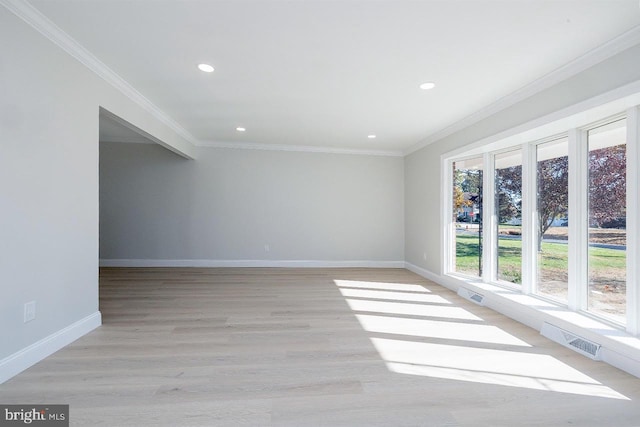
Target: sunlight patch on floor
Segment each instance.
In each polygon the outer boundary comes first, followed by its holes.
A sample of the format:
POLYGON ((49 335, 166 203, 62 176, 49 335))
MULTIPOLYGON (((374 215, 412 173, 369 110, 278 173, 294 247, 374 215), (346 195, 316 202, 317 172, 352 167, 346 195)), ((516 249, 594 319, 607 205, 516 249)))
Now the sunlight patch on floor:
POLYGON ((370 339, 390 371, 403 374, 487 384, 624 400, 628 398, 563 362, 549 355, 536 353, 534 347, 496 326, 483 324, 483 319, 418 285, 340 280, 334 280, 336 284, 364 330, 370 334, 370 339), (460 344, 444 344, 441 340, 456 341, 460 344), (407 339, 399 339, 391 336, 403 336, 407 339), (462 345, 461 341, 469 342, 469 346, 462 345))
POLYGON ((370 338, 391 371, 406 374, 523 388, 627 400, 628 398, 564 363, 548 355, 525 353, 513 351, 477 348, 377 338, 370 338))
POLYGON ((347 280, 334 280, 335 284, 339 287, 361 288, 374 289, 397 291, 413 292, 430 293, 431 291, 422 286, 413 284, 389 283, 347 280))
POLYGON ((420 294, 401 292, 382 291, 376 290, 361 289, 339 288, 342 295, 346 297, 378 299, 387 300, 403 301, 422 302, 442 304, 451 304, 449 301, 438 295, 432 294, 420 294))
POLYGON ((402 318, 383 316, 355 314, 364 330, 369 332, 382 333, 454 340, 472 341, 484 343, 531 347, 529 344, 519 339, 495 326, 488 325, 463 323, 418 319, 402 318))
POLYGON ((483 320, 460 307, 448 306, 427 306, 423 304, 414 304, 364 300, 346 299, 346 301, 353 311, 360 311, 381 313, 390 314, 446 318, 464 320, 483 320))

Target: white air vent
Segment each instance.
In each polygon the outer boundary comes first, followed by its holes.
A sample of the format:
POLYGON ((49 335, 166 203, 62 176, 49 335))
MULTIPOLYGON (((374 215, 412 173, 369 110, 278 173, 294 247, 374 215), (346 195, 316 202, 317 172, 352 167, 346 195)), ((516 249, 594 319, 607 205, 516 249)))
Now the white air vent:
POLYGON ((480 294, 466 288, 462 287, 461 286, 458 290, 458 295, 479 305, 483 305, 484 296, 480 294))
POLYGON ((540 332, 544 336, 564 346, 574 350, 594 360, 601 360, 600 355, 601 345, 555 326, 548 323, 544 322, 540 332))

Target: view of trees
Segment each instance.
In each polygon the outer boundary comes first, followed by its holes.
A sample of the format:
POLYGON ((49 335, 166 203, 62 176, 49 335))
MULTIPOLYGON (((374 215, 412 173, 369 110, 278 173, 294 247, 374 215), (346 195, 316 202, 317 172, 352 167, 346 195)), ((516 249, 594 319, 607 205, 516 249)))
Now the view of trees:
MULTIPOLYGON (((626 199, 626 157, 624 144, 591 151, 589 157, 590 226, 599 227, 610 225, 623 228, 625 223, 619 219, 625 217, 626 199)), ((568 186, 569 178, 569 157, 563 156, 538 162, 538 228, 540 239, 556 219, 567 217, 569 202, 568 186)), ((522 167, 518 165, 502 169, 496 176, 496 188, 499 192, 499 221, 503 223, 516 218, 522 218, 522 167)), ((476 188, 478 183, 474 181, 478 175, 467 175, 460 181, 470 187, 469 182, 476 188)))
POLYGON ((454 184, 453 207, 454 215, 456 215, 462 211, 465 207, 471 207, 479 201, 478 198, 482 190, 482 170, 472 169, 456 169, 454 164, 454 184))
POLYGON ((626 224, 620 219, 626 217, 626 145, 619 145, 590 151, 589 156, 589 192, 590 196, 589 217, 590 226, 601 227, 611 223, 614 227, 625 228, 626 224))
POLYGON ((482 171, 483 158, 479 156, 453 162, 453 220, 459 222, 455 234, 455 272, 475 277, 483 277, 483 225, 482 220, 483 202, 483 173, 491 173, 495 184, 484 197, 492 197, 492 212, 487 212, 499 222, 491 231, 491 279, 515 288, 523 283, 522 266, 525 261, 536 268, 531 289, 533 293, 566 302, 570 293, 569 246, 587 248, 586 272, 588 280, 578 285, 588 291, 584 309, 610 317, 616 321, 624 321, 626 306, 626 196, 626 123, 622 120, 617 120, 588 130, 576 141, 589 147, 584 159, 586 170, 584 176, 575 176, 576 182, 571 187, 571 198, 587 196, 582 209, 569 211, 570 176, 576 166, 569 162, 571 135, 548 139, 527 147, 538 158, 530 165, 535 168, 534 194, 526 194, 535 202, 536 216, 531 227, 523 230, 521 220, 525 215, 522 204, 524 194, 530 187, 523 188, 523 157, 527 157, 523 145, 490 153, 494 170, 482 171), (527 260, 523 259, 522 233, 537 232, 537 254, 526 252, 527 260), (590 229, 579 231, 585 236, 572 236, 567 228, 569 221, 586 222, 590 229))
MULTIPOLYGON (((471 222, 473 220, 481 221, 482 200, 483 171, 480 169, 457 168, 458 165, 454 163, 453 168, 453 180, 454 184, 453 189, 453 208, 454 220, 465 211, 472 213, 477 211, 479 216, 469 215, 466 219, 471 222)), ((462 255, 462 251, 467 252, 467 256, 471 259, 473 259, 473 263, 459 263, 463 258, 459 256, 456 257, 456 271, 464 272, 470 274, 482 276, 482 224, 478 223, 477 236, 473 238, 473 243, 467 244, 463 244, 460 240, 462 236, 456 236, 456 251, 458 255, 462 255)))
POLYGON ((543 235, 551 226, 556 219, 567 214, 569 201, 568 192, 568 182, 569 178, 568 163, 568 156, 548 159, 538 162, 537 171, 538 199, 538 247, 540 250, 543 235))
POLYGON ((504 223, 516 218, 521 218, 522 204, 522 198, 521 194, 522 184, 522 166, 518 165, 500 169, 496 174, 496 184, 498 212, 498 223, 504 223))

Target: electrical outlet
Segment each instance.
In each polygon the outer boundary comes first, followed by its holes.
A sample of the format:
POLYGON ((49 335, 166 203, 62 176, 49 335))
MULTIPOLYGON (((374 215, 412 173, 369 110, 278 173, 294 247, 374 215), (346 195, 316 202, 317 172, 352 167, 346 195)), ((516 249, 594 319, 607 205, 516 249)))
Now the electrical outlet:
POLYGON ((425 251, 423 254, 423 259, 426 260, 427 260, 427 254, 425 251))
POLYGON ((36 315, 36 301, 32 301, 24 304, 24 323, 26 323, 35 319, 36 315))
POLYGON ((270 246, 267 244, 265 244, 264 247, 265 252, 269 252, 270 250, 270 246))

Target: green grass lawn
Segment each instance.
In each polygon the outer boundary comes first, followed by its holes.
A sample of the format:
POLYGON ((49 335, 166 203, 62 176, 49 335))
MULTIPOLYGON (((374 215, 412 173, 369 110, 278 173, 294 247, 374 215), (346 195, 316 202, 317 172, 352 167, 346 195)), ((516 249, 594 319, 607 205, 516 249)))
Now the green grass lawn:
MULTIPOLYGON (((626 251, 602 248, 589 247, 589 261, 590 275, 594 280, 610 277, 626 277, 626 251)), ((540 260, 540 268, 547 280, 566 280, 568 256, 568 244, 543 242, 540 260)), ((520 283, 521 277, 521 240, 509 239, 499 239, 498 255, 499 271, 499 277, 503 280, 520 283)), ((456 236, 456 270, 467 274, 478 275, 479 252, 478 236, 460 234, 456 236)))

